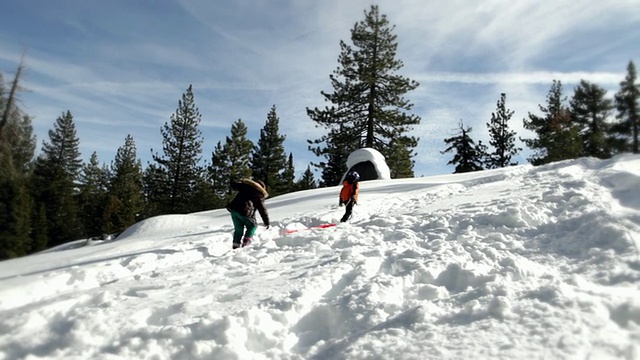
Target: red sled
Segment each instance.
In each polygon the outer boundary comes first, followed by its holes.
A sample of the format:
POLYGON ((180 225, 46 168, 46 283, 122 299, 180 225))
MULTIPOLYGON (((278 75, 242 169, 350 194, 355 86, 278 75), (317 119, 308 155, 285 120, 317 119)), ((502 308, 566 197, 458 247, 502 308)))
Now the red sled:
POLYGON ((323 224, 306 228, 300 229, 285 229, 285 234, 289 234, 294 233, 300 231, 315 229, 322 229, 332 227, 334 227, 338 225, 334 223, 326 223, 328 224, 323 224))

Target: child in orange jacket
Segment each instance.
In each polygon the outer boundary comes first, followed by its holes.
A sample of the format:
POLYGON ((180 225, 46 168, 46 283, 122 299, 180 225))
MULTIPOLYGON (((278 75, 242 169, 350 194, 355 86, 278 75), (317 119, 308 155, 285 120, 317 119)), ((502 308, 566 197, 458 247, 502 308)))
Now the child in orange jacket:
POLYGON ((353 206, 357 203, 359 192, 359 185, 358 181, 360 177, 356 170, 348 173, 344 180, 339 199, 339 207, 346 204, 345 215, 341 218, 340 222, 346 222, 352 215, 353 206))

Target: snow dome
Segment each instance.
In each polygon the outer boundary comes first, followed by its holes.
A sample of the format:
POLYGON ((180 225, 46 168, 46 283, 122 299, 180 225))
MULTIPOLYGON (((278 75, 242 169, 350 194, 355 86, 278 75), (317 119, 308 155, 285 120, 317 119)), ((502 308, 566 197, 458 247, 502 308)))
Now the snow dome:
POLYGON ((356 150, 350 154, 347 160, 347 165, 348 171, 342 176, 341 184, 347 173, 353 171, 357 171, 360 175, 360 181, 380 179, 383 180, 387 180, 391 179, 389 166, 386 163, 385 158, 381 153, 374 149, 370 148, 363 148, 356 150))

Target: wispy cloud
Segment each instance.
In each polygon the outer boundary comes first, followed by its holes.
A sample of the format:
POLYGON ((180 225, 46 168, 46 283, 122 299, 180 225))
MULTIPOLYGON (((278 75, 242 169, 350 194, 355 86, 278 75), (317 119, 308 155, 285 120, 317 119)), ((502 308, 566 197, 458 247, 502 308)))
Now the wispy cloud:
POLYGON ((613 85, 617 86, 624 77, 624 71, 614 73, 604 72, 565 72, 535 71, 524 73, 452 73, 446 72, 429 74, 428 72, 411 78, 427 83, 436 83, 440 82, 447 83, 474 84, 498 84, 502 83, 506 84, 510 83, 515 84, 551 84, 553 80, 559 80, 564 83, 569 84, 574 84, 578 83, 582 80, 588 80, 603 86, 613 85))

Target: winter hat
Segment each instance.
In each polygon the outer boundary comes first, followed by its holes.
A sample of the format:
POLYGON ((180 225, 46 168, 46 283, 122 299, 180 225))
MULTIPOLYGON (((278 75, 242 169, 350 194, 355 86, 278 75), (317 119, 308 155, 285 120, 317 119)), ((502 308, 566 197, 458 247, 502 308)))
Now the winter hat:
POLYGON ((264 182, 260 180, 256 180, 257 183, 265 190, 266 190, 266 186, 264 182))

